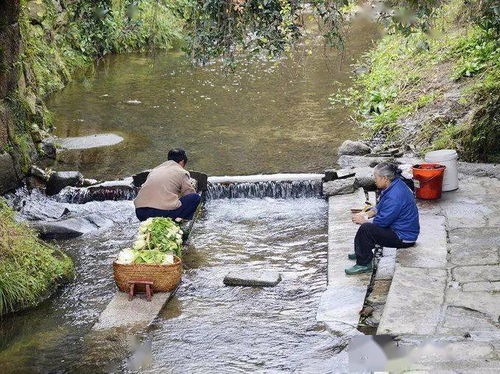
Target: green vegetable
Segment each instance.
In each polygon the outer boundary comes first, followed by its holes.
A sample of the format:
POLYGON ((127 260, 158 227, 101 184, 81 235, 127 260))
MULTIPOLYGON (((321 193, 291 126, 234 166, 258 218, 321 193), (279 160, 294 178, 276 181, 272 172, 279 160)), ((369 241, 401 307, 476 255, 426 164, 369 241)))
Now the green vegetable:
POLYGON ((145 250, 141 251, 136 251, 136 256, 134 260, 134 263, 141 264, 139 263, 154 264, 159 264, 163 263, 166 254, 158 250, 145 250))

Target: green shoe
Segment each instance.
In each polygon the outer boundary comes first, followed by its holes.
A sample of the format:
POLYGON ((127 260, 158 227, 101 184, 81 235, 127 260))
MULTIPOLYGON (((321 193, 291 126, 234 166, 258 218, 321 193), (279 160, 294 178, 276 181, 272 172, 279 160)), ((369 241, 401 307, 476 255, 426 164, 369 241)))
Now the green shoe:
POLYGON ((351 260, 356 260, 356 255, 355 253, 351 253, 349 254, 348 255, 348 259, 351 260))
POLYGON ((371 263, 365 266, 359 265, 357 264, 349 268, 347 268, 345 269, 345 273, 348 275, 352 275, 364 273, 372 272, 372 265, 371 263))

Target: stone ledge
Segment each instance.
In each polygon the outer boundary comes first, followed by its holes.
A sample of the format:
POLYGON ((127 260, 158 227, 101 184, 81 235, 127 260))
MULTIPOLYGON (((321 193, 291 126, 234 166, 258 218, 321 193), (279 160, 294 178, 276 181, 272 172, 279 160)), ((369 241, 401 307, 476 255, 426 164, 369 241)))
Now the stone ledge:
POLYGON ((443 302, 447 276, 446 270, 440 269, 412 268, 397 266, 380 324, 376 334, 417 334, 430 335, 434 333, 438 325, 443 302))
POLYGON ((444 216, 430 215, 420 215, 421 233, 414 247, 404 248, 398 249, 397 256, 397 263, 403 267, 434 268, 446 268, 447 262, 447 244, 445 222, 444 216))

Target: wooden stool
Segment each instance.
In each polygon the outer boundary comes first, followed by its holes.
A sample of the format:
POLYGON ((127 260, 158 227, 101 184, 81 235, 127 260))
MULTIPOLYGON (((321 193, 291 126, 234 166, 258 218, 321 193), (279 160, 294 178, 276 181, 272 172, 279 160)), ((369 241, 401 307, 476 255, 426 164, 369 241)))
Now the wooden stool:
POLYGON ((150 301, 151 301, 153 294, 153 288, 152 290, 153 283, 153 279, 149 278, 133 278, 128 281, 129 289, 129 300, 130 302, 133 298, 136 290, 135 286, 137 285, 141 285, 145 286, 145 291, 148 303, 150 301))

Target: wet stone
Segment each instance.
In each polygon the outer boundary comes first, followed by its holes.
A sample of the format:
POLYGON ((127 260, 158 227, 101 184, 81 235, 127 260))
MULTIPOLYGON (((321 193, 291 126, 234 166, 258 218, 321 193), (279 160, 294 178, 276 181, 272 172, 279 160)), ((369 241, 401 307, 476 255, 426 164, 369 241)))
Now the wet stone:
POLYGON ((83 176, 80 172, 76 171, 62 171, 60 172, 56 172, 50 175, 50 177, 47 183, 46 191, 47 195, 54 195, 60 192, 64 188, 70 186, 78 186, 82 185, 83 181, 83 176))
POLYGON ((356 181, 354 177, 344 179, 338 179, 333 181, 327 182, 323 184, 323 194, 326 196, 330 196, 348 194, 354 193, 357 189, 356 181))
POLYGON ((78 137, 58 138, 57 143, 61 145, 64 149, 73 150, 87 149, 101 147, 111 146, 119 143, 124 140, 122 137, 115 134, 97 134, 88 136, 78 137))
POLYGON ((9 153, 0 154, 0 194, 2 194, 17 187, 19 183, 14 167, 14 163, 12 158, 9 153))
POLYGON ((272 287, 277 285, 281 280, 281 274, 277 272, 267 271, 239 270, 241 271, 237 271, 231 272, 224 277, 224 284, 230 286, 240 286, 263 287, 272 287))

